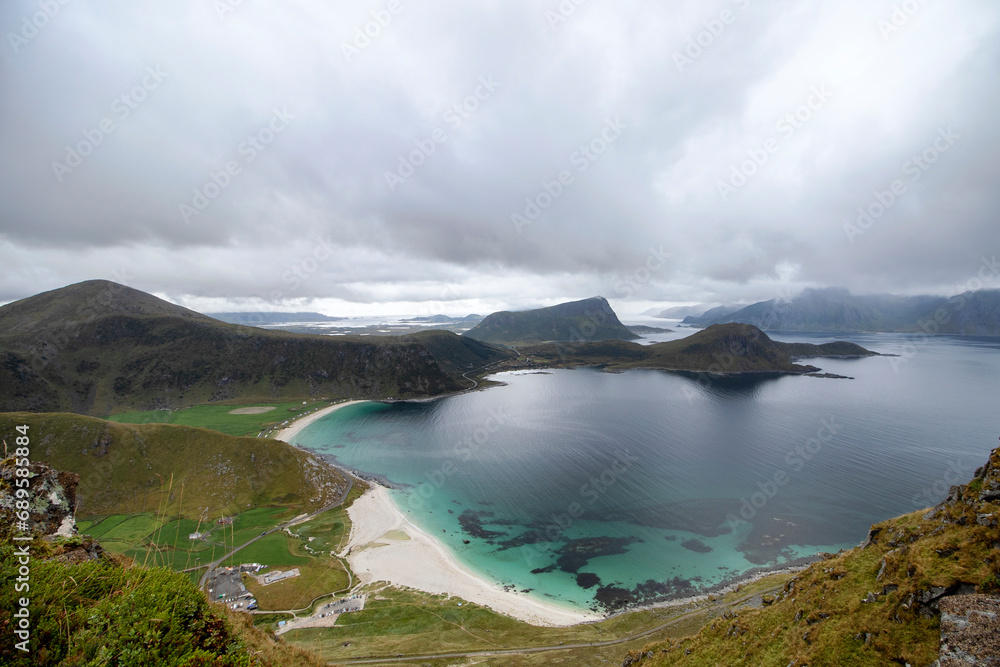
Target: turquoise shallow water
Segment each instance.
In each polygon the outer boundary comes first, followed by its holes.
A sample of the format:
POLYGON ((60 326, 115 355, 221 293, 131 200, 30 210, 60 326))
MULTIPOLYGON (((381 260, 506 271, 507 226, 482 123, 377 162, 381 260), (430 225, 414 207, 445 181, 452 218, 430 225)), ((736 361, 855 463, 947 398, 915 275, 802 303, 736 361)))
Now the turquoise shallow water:
POLYGON ((605 610, 666 597, 688 595, 731 580, 756 567, 773 567, 800 557, 857 545, 872 523, 940 501, 950 484, 966 481, 996 443, 996 379, 1000 374, 1000 339, 925 338, 914 348, 900 335, 833 336, 796 334, 775 338, 813 342, 848 338, 877 351, 906 353, 905 357, 816 361, 825 371, 856 377, 851 381, 801 377, 715 378, 651 371, 611 374, 589 369, 497 375, 507 385, 428 402, 364 403, 342 409, 302 430, 295 443, 319 452, 345 467, 380 476, 396 486, 393 498, 412 521, 442 540, 462 562, 491 580, 577 607, 605 610))

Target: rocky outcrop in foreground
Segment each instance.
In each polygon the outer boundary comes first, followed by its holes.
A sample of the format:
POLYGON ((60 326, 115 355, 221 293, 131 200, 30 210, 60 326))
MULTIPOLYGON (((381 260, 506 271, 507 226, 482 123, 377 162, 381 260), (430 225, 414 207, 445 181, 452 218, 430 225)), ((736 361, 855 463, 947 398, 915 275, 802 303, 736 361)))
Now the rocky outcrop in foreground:
MULTIPOLYGON (((76 473, 54 470, 45 464, 32 462, 28 467, 27 485, 29 509, 28 530, 24 532, 46 535, 70 536, 76 534, 76 525, 74 515, 76 504, 76 490, 81 477, 76 473)), ((17 489, 15 459, 11 458, 0 463, 0 513, 4 514, 7 524, 15 523, 18 499, 15 494, 17 489)))
POLYGON ((966 667, 970 665, 1000 665, 1000 598, 981 595, 962 595, 944 598, 940 603, 941 619, 941 640, 940 659, 934 663, 933 667, 966 667))

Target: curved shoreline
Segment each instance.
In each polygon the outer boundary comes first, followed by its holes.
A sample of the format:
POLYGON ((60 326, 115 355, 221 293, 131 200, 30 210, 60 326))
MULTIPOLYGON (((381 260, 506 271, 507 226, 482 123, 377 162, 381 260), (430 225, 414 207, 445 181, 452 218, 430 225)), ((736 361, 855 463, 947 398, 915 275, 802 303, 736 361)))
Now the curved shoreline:
MULTIPOLYGON (((561 627, 600 620, 603 616, 543 602, 515 592, 506 591, 473 573, 459 563, 444 544, 408 520, 398 508, 385 487, 369 479, 370 488, 347 509, 352 522, 349 542, 344 552, 338 555, 348 561, 355 576, 364 585, 378 581, 409 587, 429 593, 460 597, 516 619, 540 626, 561 627)), ((302 430, 319 419, 343 407, 369 401, 349 400, 304 415, 274 434, 274 438, 296 446, 292 441, 302 430)))
MULTIPOLYGON (((389 493, 388 487, 366 477, 370 487, 347 510, 352 522, 348 545, 338 556, 347 560, 361 586, 381 581, 430 593, 457 597, 489 608, 496 612, 537 626, 562 627, 592 622, 637 611, 678 606, 707 600, 710 595, 721 595, 773 574, 800 571, 817 557, 806 557, 783 565, 755 568, 738 577, 684 597, 663 599, 639 604, 608 614, 589 612, 544 601, 494 584, 459 563, 445 544, 413 523, 402 513, 389 493)), ((294 437, 313 422, 343 407, 369 401, 349 400, 303 415, 273 436, 290 443, 294 437)), ((333 465, 346 474, 353 473, 333 465)), ((521 369, 509 373, 525 372, 521 369)))
POLYGON ((541 626, 560 627, 601 620, 604 616, 544 602, 527 595, 505 590, 475 574, 458 562, 444 544, 408 520, 398 508, 385 487, 374 484, 347 509, 353 525, 345 553, 339 554, 348 560, 355 575, 364 584, 382 581, 435 594, 453 595, 522 621, 541 626))
POLYGON ((348 401, 335 404, 295 418, 288 426, 274 433, 274 438, 292 444, 291 439, 295 437, 298 433, 311 424, 321 418, 344 407, 360 403, 370 402, 366 400, 348 400, 348 401))

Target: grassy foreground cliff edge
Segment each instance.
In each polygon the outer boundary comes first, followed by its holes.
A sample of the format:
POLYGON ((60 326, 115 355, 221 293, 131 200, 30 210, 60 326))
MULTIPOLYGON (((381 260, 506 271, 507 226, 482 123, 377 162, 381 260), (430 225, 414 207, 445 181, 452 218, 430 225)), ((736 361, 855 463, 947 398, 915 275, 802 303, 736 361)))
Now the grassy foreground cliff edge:
POLYGON ((210 604, 185 576, 160 568, 137 567, 130 559, 108 554, 94 540, 74 534, 72 511, 78 475, 60 472, 35 462, 29 466, 31 541, 22 541, 27 534, 18 530, 14 543, 14 480, 19 478, 13 457, 0 462, 0 577, 0 631, 6 640, 0 643, 0 663, 11 667, 60 665, 73 667, 97 665, 190 667, 315 667, 324 664, 305 651, 278 643, 253 627, 248 617, 230 612, 225 606, 210 604), (15 615, 15 609, 28 609, 27 627, 15 615), (20 576, 25 585, 19 591, 14 585, 20 576), (23 608, 21 598, 30 602, 23 608))
POLYGON ((730 613, 712 622, 692 637, 651 644, 629 655, 623 664, 645 667, 664 665, 744 665, 767 666, 928 665, 938 658, 941 632, 939 605, 950 595, 977 593, 995 596, 1000 593, 1000 450, 994 450, 987 465, 979 469, 970 484, 952 488, 947 500, 930 510, 922 510, 874 525, 863 545, 813 564, 793 579, 763 609, 730 613))

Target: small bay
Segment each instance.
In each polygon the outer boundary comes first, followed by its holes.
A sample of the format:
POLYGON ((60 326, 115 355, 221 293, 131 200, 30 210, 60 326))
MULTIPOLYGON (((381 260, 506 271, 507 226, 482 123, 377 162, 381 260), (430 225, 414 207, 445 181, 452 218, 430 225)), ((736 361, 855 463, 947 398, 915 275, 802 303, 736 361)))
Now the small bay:
POLYGON ((617 374, 588 369, 507 372, 493 377, 505 385, 425 402, 363 403, 347 407, 309 425, 294 440, 345 467, 378 476, 394 486, 393 498, 410 520, 442 541, 462 563, 491 581, 580 608, 611 610, 628 604, 693 594, 732 580, 755 568, 779 566, 816 553, 853 547, 864 539, 870 524, 937 503, 952 485, 966 482, 997 443, 997 380, 1000 376, 1000 338, 924 337, 895 334, 771 334, 777 340, 819 343, 844 339, 896 357, 815 360, 822 371, 856 378, 852 380, 790 376, 724 377, 640 370, 617 374))

